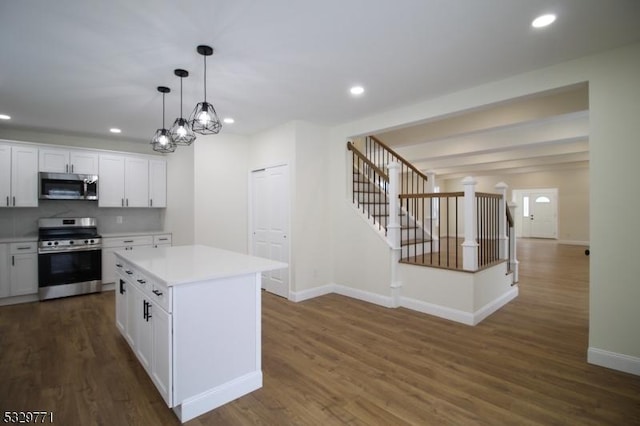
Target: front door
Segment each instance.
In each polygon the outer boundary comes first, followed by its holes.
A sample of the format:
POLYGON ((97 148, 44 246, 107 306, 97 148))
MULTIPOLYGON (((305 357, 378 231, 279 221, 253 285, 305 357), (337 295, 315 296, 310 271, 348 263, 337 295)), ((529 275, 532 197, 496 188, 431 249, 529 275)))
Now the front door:
MULTIPOLYGON (((517 211, 519 211, 516 221, 521 220, 520 227, 521 231, 518 236, 537 238, 557 238, 557 189, 553 188, 548 189, 526 190, 514 190, 514 195, 516 195, 517 211)), ((516 222, 516 229, 518 227, 516 222)))
MULTIPOLYGON (((289 262, 289 186, 288 165, 283 165, 252 172, 252 245, 253 255, 287 263, 289 262)), ((262 286, 265 290, 283 297, 288 298, 289 294, 288 268, 262 273, 262 286)))

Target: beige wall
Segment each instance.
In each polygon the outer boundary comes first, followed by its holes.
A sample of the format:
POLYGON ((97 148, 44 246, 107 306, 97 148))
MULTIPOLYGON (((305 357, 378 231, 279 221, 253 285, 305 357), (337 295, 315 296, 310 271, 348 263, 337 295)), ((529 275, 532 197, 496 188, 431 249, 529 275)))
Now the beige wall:
MULTIPOLYGON (((512 190, 521 189, 558 188, 558 240, 562 242, 587 244, 589 240, 589 169, 585 167, 576 169, 541 172, 522 174, 512 174, 488 176, 473 176, 477 183, 476 190, 480 192, 498 192, 494 186, 499 182, 504 182, 509 185, 507 197, 508 201, 512 201, 512 190)), ((463 191, 460 178, 436 182, 441 186, 441 192, 452 191, 463 191)))
POLYGON ((356 230, 352 227, 356 213, 348 207, 345 142, 350 137, 402 126, 460 111, 578 83, 588 82, 590 103, 589 236, 592 254, 590 258, 590 324, 589 347, 612 355, 606 357, 614 362, 622 360, 640 371, 640 342, 637 331, 640 321, 640 310, 637 305, 640 298, 639 271, 635 243, 640 237, 640 224, 636 218, 640 203, 634 174, 640 157, 640 119, 640 44, 572 61, 461 91, 338 126, 331 130, 329 166, 330 202, 333 207, 332 245, 334 280, 344 285, 365 286, 370 291, 385 294, 389 290, 381 287, 389 278, 389 268, 379 254, 373 253, 366 259, 361 256, 362 250, 371 250, 364 233, 369 229, 356 230), (374 279, 365 284, 357 273, 364 270, 374 279), (354 250, 354 240, 360 240, 359 250, 354 250), (349 235, 349 242, 343 243, 344 236, 349 235))
POLYGON ((248 253, 247 241, 248 203, 247 197, 249 144, 247 137, 227 134, 199 136, 194 143, 194 169, 193 173, 194 185, 194 240, 196 244, 208 245, 243 253, 248 253))

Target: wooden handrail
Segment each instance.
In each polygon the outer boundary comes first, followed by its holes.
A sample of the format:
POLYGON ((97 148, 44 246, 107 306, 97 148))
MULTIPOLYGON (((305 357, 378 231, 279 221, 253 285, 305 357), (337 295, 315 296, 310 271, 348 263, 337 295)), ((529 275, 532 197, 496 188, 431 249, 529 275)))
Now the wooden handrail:
POLYGON ((477 192, 475 193, 476 197, 481 196, 479 197, 490 198, 495 198, 497 199, 502 198, 502 194, 490 193, 477 192))
POLYGON ((375 136, 371 135, 372 136, 368 136, 383 147, 393 155, 403 162, 406 166, 417 174, 424 179, 428 181, 428 177, 425 175, 409 162, 375 136))
POLYGON ((507 202, 505 200, 505 208, 507 219, 510 228, 514 226, 514 221, 512 216, 507 202))
POLYGON ((382 170, 378 167, 372 162, 363 154, 349 141, 347 144, 347 149, 351 151, 366 164, 370 167, 379 175, 388 182, 389 178, 387 174, 382 170))
POLYGON ((401 199, 412 199, 427 198, 450 197, 463 197, 465 192, 439 192, 437 193, 433 193, 411 194, 400 194, 399 197, 401 199))

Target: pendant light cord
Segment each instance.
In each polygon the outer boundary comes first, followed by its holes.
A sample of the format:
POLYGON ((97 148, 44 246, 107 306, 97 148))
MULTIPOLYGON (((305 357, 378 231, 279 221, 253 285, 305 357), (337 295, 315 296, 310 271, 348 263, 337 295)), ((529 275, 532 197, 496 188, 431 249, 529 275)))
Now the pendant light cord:
POLYGON ((180 77, 180 114, 180 118, 183 118, 183 108, 182 96, 183 90, 182 85, 183 77, 180 77))
POLYGON ((206 83, 207 79, 206 64, 206 55, 203 55, 204 59, 204 97, 204 101, 206 104, 206 88, 207 90, 206 83))
POLYGON ((162 125, 162 129, 165 129, 165 93, 163 93, 163 114, 162 125))

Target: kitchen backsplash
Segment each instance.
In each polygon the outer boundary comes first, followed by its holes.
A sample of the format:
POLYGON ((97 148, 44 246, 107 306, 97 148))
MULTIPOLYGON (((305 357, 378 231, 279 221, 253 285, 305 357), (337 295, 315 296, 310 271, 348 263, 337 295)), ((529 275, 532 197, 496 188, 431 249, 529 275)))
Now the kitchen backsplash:
POLYGON ((0 238, 37 236, 37 222, 39 218, 60 217, 96 217, 98 224, 98 231, 102 233, 162 231, 164 224, 164 209, 142 208, 98 208, 98 202, 88 201, 39 200, 39 208, 0 208, 0 238), (122 223, 118 223, 119 218, 123 219, 122 223))

